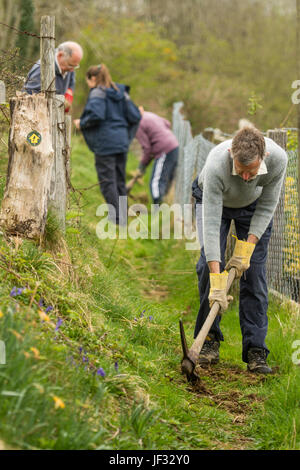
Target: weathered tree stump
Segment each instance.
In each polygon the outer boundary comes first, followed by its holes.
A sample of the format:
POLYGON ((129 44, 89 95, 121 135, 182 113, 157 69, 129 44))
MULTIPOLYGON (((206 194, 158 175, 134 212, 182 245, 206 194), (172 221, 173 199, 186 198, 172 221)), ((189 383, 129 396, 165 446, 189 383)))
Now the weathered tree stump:
POLYGON ((23 93, 10 101, 11 117, 11 125, 9 139, 9 158, 6 187, 0 214, 0 224, 7 233, 33 239, 39 239, 44 231, 46 221, 48 200, 54 155, 51 132, 51 109, 44 93, 30 95, 23 93))

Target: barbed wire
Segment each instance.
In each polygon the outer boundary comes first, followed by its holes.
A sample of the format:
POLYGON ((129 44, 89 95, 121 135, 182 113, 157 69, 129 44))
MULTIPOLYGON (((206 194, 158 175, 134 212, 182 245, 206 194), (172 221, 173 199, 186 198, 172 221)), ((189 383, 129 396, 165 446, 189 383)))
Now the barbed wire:
POLYGON ((55 37, 49 36, 41 36, 31 32, 25 31, 20 30, 14 27, 0 21, 0 25, 7 27, 9 29, 10 29, 19 34, 28 35, 26 36, 34 37, 38 39, 50 39, 55 40, 55 37))

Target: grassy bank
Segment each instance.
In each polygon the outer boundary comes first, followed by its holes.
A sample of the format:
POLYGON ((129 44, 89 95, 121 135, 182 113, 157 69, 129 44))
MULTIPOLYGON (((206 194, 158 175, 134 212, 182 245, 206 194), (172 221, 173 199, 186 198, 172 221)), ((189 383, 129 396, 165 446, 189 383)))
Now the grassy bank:
MULTIPOLYGON (((276 371, 269 377, 258 377, 247 373, 241 358, 241 336, 236 303, 227 312, 222 321, 225 340, 221 347, 221 363, 213 369, 198 371, 202 379, 195 385, 188 384, 180 372, 181 350, 177 320, 183 318, 189 343, 191 345, 198 302, 195 268, 198 252, 185 250, 184 240, 100 240, 96 235, 98 205, 103 202, 98 188, 92 155, 77 136, 73 142, 72 165, 72 183, 77 190, 71 194, 66 237, 56 244, 55 222, 49 219, 46 241, 42 249, 31 242, 0 238, 0 338, 6 345, 6 365, 0 365, 0 436, 8 445, 29 449, 300 449, 300 415, 299 410, 300 386, 299 367, 292 363, 293 341, 300 338, 300 329, 297 315, 286 306, 274 301, 270 302, 268 345, 271 351, 269 361, 276 371)), ((148 173, 144 186, 136 186, 133 193, 136 197, 147 190, 148 173)), ((130 155, 128 171, 135 169, 137 162, 134 155, 130 155)), ((7 162, 3 158, 1 174, 7 162)))

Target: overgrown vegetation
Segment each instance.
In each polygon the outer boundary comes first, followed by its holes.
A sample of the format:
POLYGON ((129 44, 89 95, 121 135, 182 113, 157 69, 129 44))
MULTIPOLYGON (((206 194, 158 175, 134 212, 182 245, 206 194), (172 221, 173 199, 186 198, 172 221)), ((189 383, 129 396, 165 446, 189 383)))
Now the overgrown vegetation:
MULTIPOLYGON (((264 378, 248 374, 241 358, 241 335, 236 301, 221 321, 225 339, 221 347, 221 363, 213 369, 198 370, 200 379, 196 385, 188 384, 180 372, 181 350, 177 321, 183 317, 189 343, 191 343, 198 306, 198 296, 195 269, 198 253, 184 250, 184 242, 177 240, 99 240, 96 235, 98 205, 103 202, 98 188, 93 158, 80 136, 73 136, 72 182, 76 190, 70 196, 66 235, 59 233, 55 218, 49 213, 45 238, 41 246, 32 242, 0 235, 0 340, 5 341, 7 364, 0 366, 0 438, 13 447, 27 449, 300 449, 299 370, 297 347, 300 334, 299 313, 273 299, 270 303, 268 345, 271 351, 269 358, 274 374, 264 378)), ((102 1, 83 0, 78 2, 52 0, 51 12, 56 18, 57 44, 69 38, 81 42, 85 53, 77 78, 73 116, 79 116, 87 94, 84 78, 86 68, 93 63, 107 62, 115 81, 130 85, 132 98, 147 109, 170 116, 173 101, 183 101, 195 135, 207 126, 219 127, 226 132, 235 131, 239 118, 248 116, 261 129, 295 124, 295 111, 290 106, 291 83, 295 78, 295 52, 294 4, 287 1, 189 0, 185 2, 152 0, 102 1)), ((6 82, 9 97, 22 87, 22 79, 38 56, 38 38, 33 38, 23 43, 15 32, 2 28, 0 36, 2 51, 0 78, 6 82)), ((40 15, 49 13, 49 3, 41 0, 17 2, 27 11, 36 11, 22 25, 20 12, 10 8, 13 2, 0 0, 7 15, 1 19, 11 26, 38 31, 40 15)), ((7 162, 6 136, 0 136, 0 203, 3 195, 7 162)), ((143 185, 134 187, 133 196, 143 202, 147 199, 149 172, 143 185)), ((8 107, 1 104, 1 129, 8 127, 8 107)), ((137 167, 136 155, 130 154, 128 173, 137 167)), ((295 216, 294 198, 287 201, 291 217, 295 216)), ((291 195, 295 182, 289 182, 288 190, 291 195)))
MULTIPOLYGON (((77 2, 53 0, 50 13, 56 18, 56 44, 71 38, 82 44, 85 54, 81 67, 77 72, 77 84, 74 102, 74 114, 79 115, 85 103, 87 92, 84 77, 88 66, 103 62, 108 65, 116 82, 124 82, 131 86, 132 97, 146 109, 170 116, 172 103, 176 101, 184 101, 186 115, 192 124, 195 135, 207 127, 219 128, 228 133, 237 129, 239 119, 249 117, 260 129, 275 128, 281 125, 296 127, 296 107, 291 103, 292 83, 297 78, 296 63, 296 14, 294 1, 267 0, 187 0, 183 2, 176 0, 148 0, 102 1, 84 0, 77 2)), ((25 75, 39 56, 39 39, 32 37, 20 36, 27 50, 19 52, 17 75, 14 68, 14 60, 7 61, 4 71, 0 63, 0 79, 6 80, 19 90, 23 84, 16 79, 25 75)), ((22 7, 33 5, 35 9, 33 33, 39 32, 40 15, 49 14, 49 5, 42 0, 18 0, 20 7, 17 14, 15 9, 4 8, 0 20, 22 29, 20 13, 22 7)), ((18 34, 3 27, 0 36, 0 43, 6 54, 14 54, 14 47, 20 45, 18 34)), ((23 16, 27 23, 33 19, 23 16)), ((16 3, 2 0, 2 4, 16 3)))

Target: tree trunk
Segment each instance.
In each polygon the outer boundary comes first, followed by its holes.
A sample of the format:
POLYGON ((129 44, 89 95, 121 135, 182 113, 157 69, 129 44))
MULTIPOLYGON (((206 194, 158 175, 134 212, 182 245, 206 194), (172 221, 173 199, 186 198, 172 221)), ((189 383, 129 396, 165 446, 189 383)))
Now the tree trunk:
POLYGON ((47 214, 48 195, 50 187, 50 180, 54 157, 51 132, 51 111, 45 95, 42 93, 35 95, 20 94, 11 100, 11 125, 9 139, 9 158, 6 187, 2 203, 0 215, 0 224, 5 229, 7 233, 33 239, 39 239, 44 231, 47 214))

